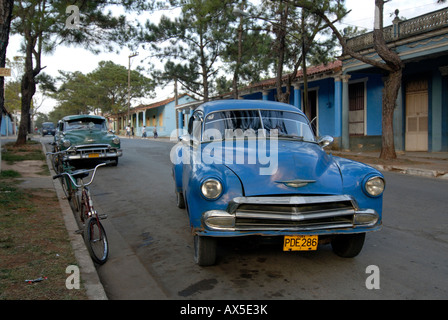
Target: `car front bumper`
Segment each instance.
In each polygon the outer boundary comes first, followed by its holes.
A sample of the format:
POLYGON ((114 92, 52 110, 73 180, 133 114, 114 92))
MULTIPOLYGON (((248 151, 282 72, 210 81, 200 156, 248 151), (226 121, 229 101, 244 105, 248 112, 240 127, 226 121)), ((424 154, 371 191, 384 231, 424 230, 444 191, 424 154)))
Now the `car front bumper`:
POLYGON ((73 146, 67 149, 68 152, 65 160, 75 160, 86 159, 107 158, 116 158, 122 156, 122 149, 116 148, 108 145, 94 144, 89 145, 83 145, 73 146))
POLYGON ((230 202, 226 210, 210 210, 203 213, 202 218, 204 230, 198 233, 234 236, 248 234, 270 235, 275 234, 317 234, 340 233, 354 233, 378 230, 381 226, 381 215, 372 209, 360 209, 356 201, 350 195, 331 195, 329 196, 289 196, 267 197, 237 197, 230 202))

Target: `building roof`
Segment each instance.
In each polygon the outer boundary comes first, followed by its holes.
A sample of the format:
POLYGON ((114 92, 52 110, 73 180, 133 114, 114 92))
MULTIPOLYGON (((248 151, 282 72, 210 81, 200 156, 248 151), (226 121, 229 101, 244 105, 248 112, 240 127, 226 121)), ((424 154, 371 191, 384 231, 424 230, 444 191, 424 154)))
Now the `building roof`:
MULTIPOLYGON (((164 100, 159 101, 149 104, 142 105, 144 104, 142 104, 136 107, 132 108, 131 107, 131 111, 138 111, 152 109, 162 106, 166 105, 174 101, 175 101, 175 97, 171 97, 164 100)), ((194 99, 194 98, 187 94, 183 94, 177 97, 179 99, 185 96, 189 96, 194 99)))
MULTIPOLYGON (((307 76, 314 76, 321 75, 338 72, 342 69, 342 61, 337 60, 327 64, 323 64, 316 66, 312 66, 307 68, 307 76)), ((253 88, 268 88, 274 86, 276 83, 276 78, 272 78, 270 79, 264 80, 250 85, 242 89, 242 91, 253 88)), ((301 68, 297 73, 298 80, 303 79, 303 71, 301 68)), ((288 75, 283 76, 283 80, 286 80, 288 75)))
POLYGON ((211 101, 204 103, 197 108, 201 110, 206 114, 217 111, 232 110, 272 110, 285 111, 296 112, 303 113, 298 108, 293 106, 289 104, 279 102, 262 100, 244 100, 226 99, 224 100, 217 100, 211 101))

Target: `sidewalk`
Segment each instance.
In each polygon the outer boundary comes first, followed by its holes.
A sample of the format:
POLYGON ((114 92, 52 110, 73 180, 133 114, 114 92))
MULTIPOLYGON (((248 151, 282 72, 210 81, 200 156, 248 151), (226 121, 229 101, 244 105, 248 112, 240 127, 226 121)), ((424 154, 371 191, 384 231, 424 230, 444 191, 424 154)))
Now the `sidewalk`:
MULTIPOLYGON (((61 211, 62 218, 68 233, 69 240, 80 269, 81 277, 87 296, 89 300, 108 300, 108 299, 93 262, 91 259, 81 235, 76 232, 79 228, 76 221, 71 207, 65 196, 58 179, 53 181, 52 177, 55 173, 52 168, 49 158, 47 156, 45 163, 48 167, 50 172, 50 176, 35 173, 42 170, 42 165, 43 161, 37 160, 18 161, 11 165, 9 165, 4 161, 0 170, 14 170, 22 174, 22 177, 15 179, 19 182, 18 187, 25 189, 44 189, 49 191, 54 190, 58 199, 61 211)), ((0 137, 1 145, 13 141, 13 137, 0 137)), ((38 135, 31 138, 40 142, 44 154, 46 150, 43 142, 38 135)))
POLYGON ((376 168, 381 171, 391 171, 405 174, 429 177, 445 179, 448 179, 448 152, 437 152, 433 153, 425 152, 403 152, 397 151, 397 159, 391 160, 385 160, 379 159, 379 152, 358 152, 336 151, 331 151, 333 155, 347 158, 368 164, 376 168))

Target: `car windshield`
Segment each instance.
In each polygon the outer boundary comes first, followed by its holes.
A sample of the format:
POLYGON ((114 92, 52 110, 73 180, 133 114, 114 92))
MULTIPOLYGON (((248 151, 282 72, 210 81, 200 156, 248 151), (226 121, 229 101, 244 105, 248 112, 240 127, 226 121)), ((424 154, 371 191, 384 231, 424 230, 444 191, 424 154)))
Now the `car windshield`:
POLYGON ((52 129, 54 128, 54 124, 52 123, 43 123, 42 126, 44 129, 52 129))
POLYGON ((260 129, 264 129, 267 136, 270 136, 271 130, 277 130, 279 138, 293 139, 297 139, 314 142, 315 140, 313 133, 308 124, 308 122, 304 116, 298 113, 285 111, 269 110, 235 110, 231 111, 224 111, 214 112, 206 116, 204 127, 203 141, 218 140, 232 137, 245 136, 258 136, 260 129))
POLYGON ((68 121, 66 122, 65 131, 80 130, 103 130, 103 131, 107 130, 106 123, 107 122, 103 119, 97 119, 88 118, 84 119, 79 119, 68 121))

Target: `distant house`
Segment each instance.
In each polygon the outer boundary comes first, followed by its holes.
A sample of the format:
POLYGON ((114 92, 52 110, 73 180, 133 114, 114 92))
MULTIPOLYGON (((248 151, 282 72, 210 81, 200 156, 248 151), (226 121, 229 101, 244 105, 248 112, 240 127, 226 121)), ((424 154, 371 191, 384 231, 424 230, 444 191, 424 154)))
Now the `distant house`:
POLYGON ((3 111, 2 109, 0 116, 1 116, 0 127, 0 135, 3 136, 8 136, 13 135, 15 134, 14 121, 13 117, 5 108, 3 111))
MULTIPOLYGON (((130 116, 131 126, 134 127, 134 132, 135 136, 142 136, 142 132, 143 126, 146 126, 146 131, 151 138, 155 126, 159 137, 169 137, 173 131, 178 128, 178 115, 175 108, 176 106, 176 102, 174 97, 163 100, 145 105, 140 105, 130 109, 130 116)), ((113 115, 111 118, 114 130, 121 135, 125 135, 125 129, 128 123, 127 118, 127 112, 117 115, 113 115)), ((184 104, 197 100, 186 94, 184 94, 178 97, 178 104, 184 104)))

